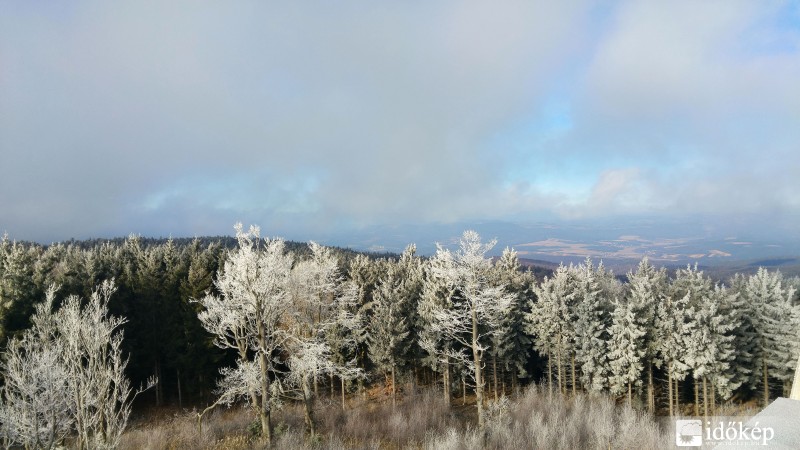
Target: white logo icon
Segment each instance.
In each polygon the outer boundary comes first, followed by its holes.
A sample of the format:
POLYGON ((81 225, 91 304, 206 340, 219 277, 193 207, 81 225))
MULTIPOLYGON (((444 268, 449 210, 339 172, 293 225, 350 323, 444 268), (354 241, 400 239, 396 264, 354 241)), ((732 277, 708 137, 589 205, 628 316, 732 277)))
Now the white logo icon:
POLYGON ((676 446, 681 447, 698 447, 702 445, 702 420, 676 420, 676 446))

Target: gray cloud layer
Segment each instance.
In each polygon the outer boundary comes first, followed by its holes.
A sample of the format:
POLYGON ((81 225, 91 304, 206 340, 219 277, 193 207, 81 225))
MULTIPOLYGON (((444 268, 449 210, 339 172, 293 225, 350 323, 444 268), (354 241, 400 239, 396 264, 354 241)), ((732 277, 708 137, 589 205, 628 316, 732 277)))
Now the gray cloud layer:
POLYGON ((44 240, 129 233, 189 235, 228 232, 236 219, 261 224, 265 231, 300 238, 323 229, 347 229, 392 222, 423 223, 475 219, 587 218, 637 214, 767 214, 796 225, 800 130, 800 16, 794 4, 731 1, 602 3, 472 1, 453 3, 408 2, 380 5, 370 1, 325 5, 194 2, 73 3, 54 6, 21 2, 3 3, 0 16, 0 225, 16 238, 44 240))

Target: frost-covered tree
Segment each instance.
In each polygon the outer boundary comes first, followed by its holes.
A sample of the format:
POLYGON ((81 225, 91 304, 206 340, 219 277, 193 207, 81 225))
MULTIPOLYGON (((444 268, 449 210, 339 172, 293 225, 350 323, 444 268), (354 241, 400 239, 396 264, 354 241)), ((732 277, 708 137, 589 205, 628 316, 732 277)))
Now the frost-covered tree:
POLYGON ((709 407, 714 408, 717 392, 724 399, 728 399, 741 383, 737 378, 736 372, 732 365, 735 361, 736 345, 734 331, 737 327, 737 316, 731 307, 734 303, 735 293, 731 293, 724 287, 717 285, 711 293, 703 296, 694 321, 690 336, 691 341, 687 346, 687 351, 692 355, 689 359, 695 380, 702 380, 704 415, 708 416, 709 407), (711 388, 711 397, 709 402, 709 383, 711 388))
POLYGON ((368 335, 368 345, 370 358, 378 369, 391 376, 392 401, 394 406, 396 399, 396 372, 398 361, 408 349, 409 324, 404 315, 402 300, 398 299, 395 288, 396 285, 390 272, 389 277, 381 282, 376 289, 371 309, 372 313, 368 335))
POLYGON ((442 263, 431 267, 440 277, 450 280, 457 294, 449 308, 439 308, 434 311, 432 328, 448 338, 461 344, 465 351, 454 350, 450 351, 450 357, 464 363, 475 386, 479 428, 484 426, 483 396, 484 386, 484 356, 490 344, 490 337, 498 330, 501 317, 509 311, 513 296, 505 291, 505 286, 492 286, 488 281, 488 274, 492 260, 485 255, 495 244, 495 240, 484 244, 476 231, 464 231, 460 241, 460 248, 455 254, 439 246, 434 257, 442 263))
MULTIPOLYGON (((334 362, 331 350, 326 341, 326 330, 337 325, 338 310, 346 306, 339 304, 336 293, 342 278, 339 274, 338 261, 329 248, 310 242, 309 246, 311 253, 310 257, 297 262, 291 271, 290 282, 290 297, 291 307, 282 325, 287 336, 283 350, 289 354, 287 362, 289 369, 286 386, 297 388, 304 406, 306 426, 312 437, 316 434, 316 423, 313 412, 318 382, 322 377, 337 374, 344 378, 352 378, 348 373, 355 370, 347 366, 337 366, 334 362)), ((347 297, 342 301, 348 305, 351 299, 347 297)))
POLYGON ((397 261, 390 261, 386 266, 386 272, 374 291, 371 312, 368 346, 370 358, 379 370, 391 376, 393 403, 396 396, 396 371, 409 363, 413 363, 414 358, 423 352, 417 347, 415 325, 419 322, 417 309, 422 291, 423 271, 420 259, 415 256, 416 248, 412 243, 406 248, 397 261))
POLYGON ((759 377, 754 377, 755 386, 763 388, 763 401, 765 405, 769 403, 770 393, 770 378, 776 378, 789 384, 794 373, 792 369, 796 358, 797 329, 793 319, 797 315, 791 302, 794 294, 793 290, 785 288, 782 275, 778 271, 771 273, 760 267, 756 274, 749 277, 740 294, 744 298, 749 311, 749 321, 754 337, 753 357, 758 363, 759 377))
POLYGON ((689 367, 685 360, 685 346, 690 331, 688 323, 694 316, 693 296, 691 286, 693 282, 704 286, 702 274, 689 266, 684 270, 680 268, 677 272, 676 279, 670 284, 666 300, 660 303, 656 309, 656 333, 658 346, 656 363, 659 367, 663 366, 667 375, 668 387, 669 410, 671 417, 678 407, 679 397, 679 383, 685 379, 689 372, 689 367))
POLYGON ((0 344, 9 335, 28 326, 27 319, 33 311, 33 305, 40 297, 34 281, 34 265, 37 257, 36 253, 32 248, 17 242, 11 242, 5 234, 0 241, 0 344))
POLYGON ((667 277, 665 269, 657 270, 646 257, 639 263, 636 272, 628 272, 628 284, 627 297, 633 314, 635 327, 644 332, 640 341, 644 349, 642 360, 647 375, 646 392, 648 409, 651 413, 655 411, 655 399, 654 390, 653 367, 659 365, 658 355, 659 337, 657 326, 657 310, 665 305, 667 294, 667 277))
POLYGON ((362 371, 356 371, 356 351, 359 344, 365 341, 366 337, 364 318, 359 307, 360 290, 355 282, 349 280, 344 282, 339 286, 337 300, 338 304, 333 319, 324 331, 324 338, 330 350, 330 359, 339 370, 329 373, 331 380, 331 396, 333 396, 333 377, 338 375, 341 385, 341 397, 342 409, 346 407, 345 399, 346 383, 353 379, 361 377, 362 371))
POLYGON ((716 387, 720 387, 722 396, 730 396, 730 392, 737 387, 731 384, 729 369, 734 356, 734 336, 731 331, 736 327, 726 305, 730 303, 727 290, 718 286, 711 290, 707 290, 700 286, 695 286, 696 297, 688 309, 692 312, 686 323, 687 332, 684 347, 684 360, 691 371, 695 386, 695 412, 699 408, 698 391, 702 385, 704 415, 708 416, 709 401, 708 388, 710 382, 712 389, 712 397, 716 387))
POLYGON ((99 286, 85 304, 76 296, 69 296, 60 307, 54 310, 55 288, 49 290, 43 303, 37 305, 30 329, 25 332, 20 340, 14 340, 9 347, 4 368, 6 383, 3 390, 2 412, 3 428, 12 441, 25 446, 52 448, 70 431, 76 432, 76 448, 115 448, 128 422, 133 394, 124 372, 127 363, 121 352, 122 334, 119 328, 126 320, 108 315, 108 301, 116 289, 112 280, 99 286))
POLYGON ((606 272, 602 264, 595 268, 588 257, 585 262, 576 268, 577 276, 577 297, 575 331, 575 360, 580 367, 581 381, 587 390, 600 391, 608 387, 609 365, 609 329, 611 325, 611 300, 618 289, 618 285, 613 282, 613 276, 606 272))
POLYGON ((422 363, 441 374, 443 383, 443 392, 445 403, 449 405, 451 384, 450 373, 450 355, 453 345, 453 341, 437 324, 437 311, 448 309, 452 307, 456 289, 455 280, 446 276, 446 269, 450 264, 449 260, 442 258, 430 258, 424 266, 424 279, 421 297, 418 306, 418 343, 424 353, 422 363))
POLYGON ((646 352, 646 343, 645 338, 647 331, 637 316, 636 304, 630 300, 616 300, 614 304, 614 309, 612 315, 612 323, 610 328, 609 355, 608 354, 610 372, 609 383, 610 390, 613 395, 617 395, 627 392, 628 405, 631 405, 633 387, 638 387, 641 382, 641 376, 643 369, 643 362, 646 352))
POLYGON ((271 443, 272 431, 271 427, 272 393, 270 386, 270 374, 274 369, 276 351, 286 344, 287 335, 279 328, 292 306, 288 293, 293 257, 286 252, 283 239, 261 239, 259 228, 251 226, 246 232, 240 223, 235 225, 238 248, 229 254, 215 284, 220 295, 209 294, 198 301, 205 308, 198 316, 202 324, 215 338, 215 344, 222 348, 231 348, 238 351, 237 368, 222 371, 223 378, 219 386, 219 403, 229 404, 238 398, 246 398, 258 414, 262 432, 268 444, 271 443))
POLYGON ((0 398, 0 425, 7 445, 19 445, 29 448, 55 448, 73 429, 70 399, 65 395, 67 387, 67 374, 62 364, 53 363, 59 360, 64 351, 62 342, 43 338, 35 331, 24 333, 21 339, 12 339, 8 345, 3 366, 4 384, 0 398))
MULTIPOLYGON (((676 345, 675 349, 664 348, 664 352, 672 357, 668 367, 668 374, 677 381, 681 381, 691 374, 694 380, 695 415, 699 415, 699 383, 701 379, 697 370, 702 363, 703 341, 698 337, 705 326, 701 320, 701 313, 707 298, 711 298, 713 289, 711 280, 695 267, 688 266, 684 269, 679 269, 676 273, 676 277, 670 286, 672 301, 670 307, 672 311, 667 314, 672 316, 673 322, 670 329, 665 330, 670 334, 665 340, 665 345, 676 345)), ((677 389, 679 385, 675 384, 676 392, 676 402, 679 397, 677 389)))
POLYGON ((493 383, 495 400, 498 400, 498 367, 506 372, 510 372, 512 377, 512 386, 516 386, 518 377, 527 377, 525 366, 528 360, 528 355, 532 342, 526 330, 525 323, 525 314, 529 312, 529 298, 533 281, 530 272, 522 272, 517 252, 507 247, 495 264, 491 272, 491 285, 506 286, 506 290, 514 296, 507 314, 502 316, 497 332, 492 335, 492 345, 490 351, 492 359, 493 383))
MULTIPOLYGON (((347 277, 357 288, 358 295, 357 312, 364 320, 368 322, 369 308, 373 299, 373 294, 381 278, 385 272, 384 266, 387 263, 383 260, 372 260, 365 255, 361 254, 350 260, 347 272, 347 277)), ((357 366, 365 370, 367 369, 368 361, 368 354, 366 338, 366 333, 363 333, 355 349, 355 358, 357 366)), ((359 387, 364 394, 367 395, 362 382, 359 387)))
MULTIPOLYGON (((568 361, 574 361, 575 348, 574 341, 575 304, 577 296, 575 273, 572 267, 567 267, 561 264, 551 277, 546 277, 540 285, 533 286, 536 298, 530 305, 531 312, 526 315, 526 326, 529 333, 536 336, 534 340, 534 346, 537 351, 546 356, 548 363, 548 380, 549 386, 553 386, 553 365, 556 365, 556 378, 559 390, 562 394, 567 389, 565 367, 568 361)), ((575 377, 573 376, 573 391, 575 377)))

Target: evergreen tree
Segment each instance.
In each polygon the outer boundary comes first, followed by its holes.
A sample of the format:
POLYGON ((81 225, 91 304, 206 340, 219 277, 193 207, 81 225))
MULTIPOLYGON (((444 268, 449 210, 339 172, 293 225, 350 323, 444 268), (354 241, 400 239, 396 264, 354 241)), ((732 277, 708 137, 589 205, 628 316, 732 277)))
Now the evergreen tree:
POLYGON ((666 302, 667 277, 665 269, 656 270, 646 257, 639 264, 635 273, 628 272, 628 283, 627 298, 634 316, 635 326, 644 332, 642 336, 642 343, 644 347, 644 353, 641 358, 647 374, 647 401, 648 409, 652 414, 655 410, 655 404, 653 367, 659 365, 658 355, 659 337, 657 326, 657 312, 666 302))
POLYGON ((779 272, 769 273, 765 268, 759 268, 756 274, 750 276, 742 293, 749 308, 750 322, 754 336, 754 359, 758 361, 759 377, 755 377, 755 387, 763 388, 763 402, 765 406, 769 403, 770 393, 770 378, 776 378, 788 383, 793 375, 792 369, 796 359, 792 357, 797 340, 797 333, 793 329, 793 307, 791 303, 794 293, 791 289, 784 289, 782 276, 779 272))
MULTIPOLYGON (((359 344, 366 341, 366 328, 363 314, 359 304, 360 294, 358 285, 350 279, 340 284, 337 299, 338 305, 336 309, 334 320, 324 330, 325 341, 330 349, 330 357, 333 364, 340 368, 353 368, 357 366, 356 351, 359 344)), ((336 373, 330 373, 331 379, 331 397, 333 397, 333 377, 338 375, 341 385, 341 399, 342 409, 346 407, 345 399, 346 389, 346 383, 351 380, 360 377, 362 373, 352 370, 343 370, 336 373)))
POLYGON ((456 291, 456 286, 453 279, 445 275, 449 260, 434 257, 428 260, 424 268, 424 280, 422 288, 422 294, 418 306, 418 343, 424 353, 422 363, 442 375, 444 400, 449 406, 451 385, 450 372, 450 354, 453 348, 453 342, 437 325, 437 311, 451 308, 456 291))
POLYGON ((576 348, 575 359, 580 368, 581 380, 586 390, 601 391, 607 387, 610 369, 608 360, 609 352, 608 344, 610 339, 609 330, 611 324, 610 303, 611 288, 616 289, 615 285, 604 278, 608 277, 601 264, 596 270, 588 257, 585 263, 577 267, 578 295, 576 309, 575 334, 575 344, 576 348))
POLYGON ((493 267, 491 283, 497 286, 506 286, 507 292, 514 295, 508 313, 501 318, 497 332, 492 335, 492 343, 491 350, 494 391, 496 401, 498 396, 498 364, 504 372, 510 372, 512 379, 512 385, 516 386, 518 377, 527 378, 525 367, 529 357, 529 351, 532 341, 525 328, 525 316, 529 311, 529 301, 528 297, 531 293, 532 278, 529 272, 522 272, 517 253, 514 249, 506 248, 493 267))
POLYGON ((393 406, 396 401, 396 373, 398 362, 404 355, 410 344, 407 338, 409 334, 409 327, 406 318, 403 314, 403 300, 395 288, 394 275, 394 270, 390 270, 389 276, 380 283, 374 293, 374 299, 372 303, 372 312, 368 334, 368 345, 370 358, 377 368, 386 374, 390 374, 393 406))
MULTIPOLYGON (((548 384, 553 387, 553 365, 556 364, 555 376, 560 392, 564 393, 567 388, 565 368, 569 360, 574 362, 575 349, 574 342, 575 331, 574 326, 576 318, 575 313, 575 305, 578 297, 576 274, 572 267, 567 267, 561 264, 551 277, 546 277, 540 285, 534 285, 535 300, 531 300, 530 307, 531 311, 526 317, 526 324, 528 332, 536 336, 534 343, 535 349, 546 356, 548 361, 548 384)), ((574 375, 573 378, 573 391, 575 390, 574 375)))
POLYGON ((37 251, 33 248, 17 242, 10 242, 5 234, 0 242, 0 342, 4 345, 7 338, 29 326, 29 319, 32 313, 37 299, 41 297, 34 282, 34 266, 38 256, 37 251))
POLYGON ((619 395, 626 391, 629 406, 632 401, 632 392, 634 387, 638 388, 641 383, 641 376, 643 369, 643 362, 647 352, 646 338, 647 330, 637 314, 637 305, 631 300, 614 301, 610 333, 609 352, 609 364, 610 372, 609 385, 612 395, 619 395))

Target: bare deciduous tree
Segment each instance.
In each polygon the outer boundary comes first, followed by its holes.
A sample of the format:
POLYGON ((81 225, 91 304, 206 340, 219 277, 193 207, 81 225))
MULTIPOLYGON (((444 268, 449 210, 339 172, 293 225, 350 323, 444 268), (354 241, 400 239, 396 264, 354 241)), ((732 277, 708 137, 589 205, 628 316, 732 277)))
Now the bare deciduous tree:
POLYGON ((488 348, 490 335, 498 330, 500 319, 509 310, 513 297, 505 291, 505 286, 491 286, 487 279, 492 260, 486 257, 486 253, 495 245, 495 240, 484 244, 476 231, 465 231, 461 238, 459 250, 454 254, 440 246, 434 258, 441 263, 433 265, 436 275, 452 281, 452 285, 456 287, 456 298, 449 307, 441 308, 434 311, 432 329, 461 344, 471 351, 471 355, 464 351, 450 350, 449 355, 452 359, 462 363, 468 368, 469 374, 474 383, 477 400, 478 422, 479 427, 484 427, 484 409, 483 402, 484 380, 482 373, 483 369, 483 357, 488 348))
POLYGON ((29 447, 53 448, 71 431, 76 431, 76 448, 116 448, 127 423, 134 394, 124 373, 128 361, 122 357, 121 346, 123 336, 119 327, 126 322, 124 318, 108 316, 108 301, 116 289, 113 281, 105 281, 95 290, 84 307, 78 296, 69 296, 60 308, 53 310, 56 289, 52 287, 48 290, 45 301, 37 306, 32 321, 32 327, 24 333, 21 339, 11 341, 4 366, 6 381, 3 393, 2 416, 4 432, 11 441, 29 447))
POLYGON ((207 295, 198 301, 206 309, 198 315, 204 327, 215 336, 215 343, 218 347, 237 349, 239 356, 236 369, 223 370, 218 392, 221 398, 216 403, 229 403, 241 396, 246 396, 258 414, 263 433, 268 445, 271 441, 271 404, 270 373, 273 369, 273 353, 284 344, 285 335, 279 332, 280 321, 284 318, 291 304, 287 292, 293 259, 285 250, 284 240, 278 239, 261 239, 259 228, 251 226, 246 233, 241 224, 235 226, 239 247, 229 255, 215 284, 222 296, 207 295))

